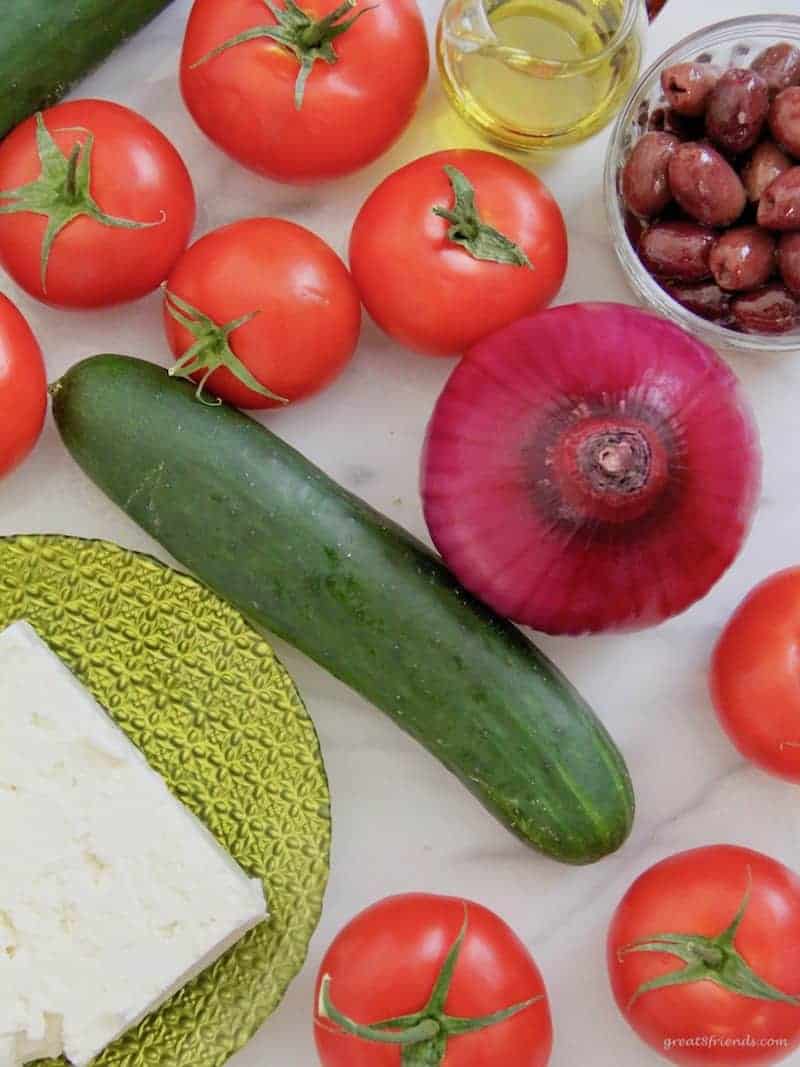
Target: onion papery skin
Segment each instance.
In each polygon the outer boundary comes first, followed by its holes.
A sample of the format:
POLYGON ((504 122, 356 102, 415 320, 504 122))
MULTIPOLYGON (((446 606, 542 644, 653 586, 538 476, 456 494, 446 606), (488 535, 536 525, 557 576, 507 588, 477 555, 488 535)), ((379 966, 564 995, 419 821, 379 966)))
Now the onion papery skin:
POLYGON ((428 531, 445 561, 464 586, 503 616, 549 634, 576 634, 647 627, 683 611, 706 594, 735 559, 749 530, 760 490, 761 457, 756 424, 734 373, 710 348, 666 320, 623 304, 584 303, 560 306, 516 322, 475 345, 451 374, 430 420, 422 462, 422 496, 428 531))

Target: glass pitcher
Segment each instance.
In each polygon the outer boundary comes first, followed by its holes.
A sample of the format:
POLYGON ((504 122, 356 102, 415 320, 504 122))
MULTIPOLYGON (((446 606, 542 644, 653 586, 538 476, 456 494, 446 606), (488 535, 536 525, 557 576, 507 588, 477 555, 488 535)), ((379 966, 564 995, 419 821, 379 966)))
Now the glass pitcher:
POLYGON ((491 140, 509 148, 521 150, 563 146, 583 140, 607 124, 619 110, 637 78, 641 64, 648 12, 645 0, 446 0, 439 23, 437 37, 438 62, 445 92, 459 114, 491 140))

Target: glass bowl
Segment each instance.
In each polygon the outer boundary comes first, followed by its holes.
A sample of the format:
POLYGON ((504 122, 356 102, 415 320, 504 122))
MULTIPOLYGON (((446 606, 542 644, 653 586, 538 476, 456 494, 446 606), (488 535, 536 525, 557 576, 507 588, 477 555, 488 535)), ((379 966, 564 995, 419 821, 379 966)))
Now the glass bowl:
POLYGON ((641 77, 626 106, 619 116, 611 137, 605 166, 605 196, 608 219, 615 250, 631 287, 641 302, 716 347, 758 353, 780 353, 800 350, 800 328, 783 335, 743 333, 709 321, 686 309, 669 295, 648 272, 641 262, 626 231, 625 208, 621 194, 621 171, 629 153, 640 136, 647 131, 650 114, 666 104, 659 81, 662 69, 675 63, 694 60, 712 62, 720 67, 746 66, 765 48, 783 40, 800 46, 800 16, 774 15, 741 17, 711 25, 685 38, 660 56, 641 77))

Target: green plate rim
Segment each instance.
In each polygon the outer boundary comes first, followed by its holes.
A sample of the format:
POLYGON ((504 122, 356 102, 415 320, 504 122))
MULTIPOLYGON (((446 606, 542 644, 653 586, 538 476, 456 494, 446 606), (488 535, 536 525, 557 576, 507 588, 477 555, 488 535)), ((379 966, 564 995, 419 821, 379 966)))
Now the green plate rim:
MULTIPOLYGON (((167 572, 172 578, 197 589, 207 596, 217 600, 241 620, 244 628, 269 649, 276 665, 288 680, 296 703, 307 721, 314 743, 312 754, 318 769, 327 799, 323 820, 327 828, 319 858, 325 871, 317 890, 310 898, 309 915, 311 922, 302 947, 283 984, 279 986, 274 1002, 268 1011, 251 1025, 237 1026, 225 1044, 225 1062, 248 1044, 281 1004, 289 987, 307 962, 310 944, 320 922, 329 881, 332 844, 332 813, 330 801, 330 784, 317 728, 293 677, 266 637, 257 631, 240 612, 194 576, 174 567, 148 552, 130 548, 104 538, 55 533, 30 533, 26 534, 0 535, 0 552, 4 546, 34 542, 37 546, 69 548, 78 559, 81 550, 97 546, 114 554, 121 554, 167 572)), ((95 1062, 101 1065, 111 1053, 107 1067, 131 1063, 130 1056, 120 1061, 113 1056, 113 1049, 126 1038, 124 1036, 114 1043, 95 1062)), ((68 1065, 64 1057, 57 1060, 38 1060, 39 1065, 68 1065)), ((270 885, 262 878, 268 904, 270 899, 270 885)), ((3 629, 16 619, 11 618, 0 624, 3 629)), ((176 995, 162 1007, 168 1007, 176 995)), ((135 1031, 127 1031, 128 1040, 135 1031)))

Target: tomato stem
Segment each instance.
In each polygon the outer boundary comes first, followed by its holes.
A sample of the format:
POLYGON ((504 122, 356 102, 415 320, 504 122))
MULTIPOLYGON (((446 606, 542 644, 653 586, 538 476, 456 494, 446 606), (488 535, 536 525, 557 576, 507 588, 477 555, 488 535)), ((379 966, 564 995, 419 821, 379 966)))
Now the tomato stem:
POLYGON ((275 24, 264 24, 252 27, 224 41, 192 64, 190 69, 195 69, 234 47, 258 39, 270 39, 277 42, 293 54, 301 65, 295 84, 294 100, 297 111, 302 108, 306 83, 315 63, 320 60, 330 65, 337 63, 339 58, 333 47, 334 41, 349 29, 367 12, 374 10, 375 5, 362 8, 352 18, 341 21, 356 5, 357 0, 345 0, 333 11, 321 19, 315 19, 296 4, 294 0, 286 0, 283 8, 278 7, 274 0, 264 0, 266 6, 275 19, 275 24))
MULTIPOLYGON (((345 0, 332 12, 323 18, 312 22, 299 34, 301 43, 308 49, 317 48, 328 39, 330 31, 339 20, 352 10, 357 0, 345 0)), ((336 32, 343 32, 341 29, 336 32)), ((364 13, 363 9, 360 14, 364 13)))
POLYGON ((169 370, 169 376, 189 378, 201 371, 206 371, 196 388, 196 396, 199 401, 210 406, 218 406, 221 402, 218 398, 212 401, 206 400, 203 391, 209 376, 222 367, 228 369, 245 387, 277 403, 286 404, 288 400, 272 391, 256 378, 232 350, 229 339, 233 333, 254 319, 261 312, 252 311, 223 325, 219 325, 197 308, 168 290, 165 285, 164 290, 166 308, 171 317, 195 338, 194 342, 169 370))
POLYGON ((68 161, 65 183, 65 195, 67 200, 75 203, 79 197, 79 192, 77 178, 77 170, 78 164, 82 150, 82 146, 80 142, 76 142, 72 149, 68 161))
POLYGON ((331 1001, 330 994, 331 977, 326 974, 322 980, 319 999, 319 1013, 321 1018, 329 1019, 337 1024, 341 1030, 351 1035, 362 1038, 371 1042, 403 1046, 415 1044, 429 1040, 440 1033, 440 1025, 434 1019, 422 1019, 413 1026, 403 1030, 391 1030, 381 1028, 380 1023, 376 1026, 358 1024, 340 1012, 331 1001))
POLYGON ((448 163, 443 169, 450 182, 454 196, 452 209, 437 205, 431 209, 433 213, 451 223, 447 233, 448 239, 464 248, 476 259, 507 264, 534 269, 530 259, 522 248, 505 235, 482 220, 477 207, 474 187, 464 173, 448 163))
POLYGON ((708 945, 701 943, 696 943, 690 942, 689 945, 691 951, 705 964, 711 968, 718 968, 723 962, 725 957, 723 951, 715 945, 708 945))
POLYGON ((76 141, 67 158, 59 149, 39 112, 35 117, 37 151, 41 168, 40 176, 32 182, 14 189, 0 190, 0 214, 11 214, 28 212, 45 216, 48 221, 40 252, 40 276, 43 294, 47 292, 47 270, 53 245, 60 232, 77 217, 86 216, 107 227, 129 229, 145 229, 162 224, 166 217, 163 211, 157 221, 140 221, 112 216, 102 211, 91 193, 91 163, 94 144, 94 135, 87 130, 85 142, 76 141))
POLYGON ((333 1004, 330 993, 331 978, 328 974, 322 978, 318 1004, 319 1018, 331 1020, 344 1032, 367 1041, 403 1046, 402 1067, 439 1067, 443 1063, 449 1038, 480 1031, 499 1024, 527 1009, 543 999, 541 995, 486 1016, 474 1018, 459 1018, 445 1013, 445 1006, 467 930, 468 919, 465 907, 464 921, 458 936, 448 953, 427 1004, 420 1012, 367 1025, 359 1024, 342 1013, 333 1004))
POLYGON ((617 955, 621 963, 628 954, 643 952, 668 954, 681 959, 685 964, 684 968, 669 972, 644 983, 636 990, 629 1003, 630 1008, 644 994, 661 989, 707 980, 733 993, 761 1000, 800 1006, 800 998, 787 994, 771 985, 753 971, 735 947, 735 939, 748 908, 752 890, 752 872, 748 867, 748 885, 742 902, 730 925, 714 938, 676 933, 660 934, 642 939, 622 948, 617 955))

